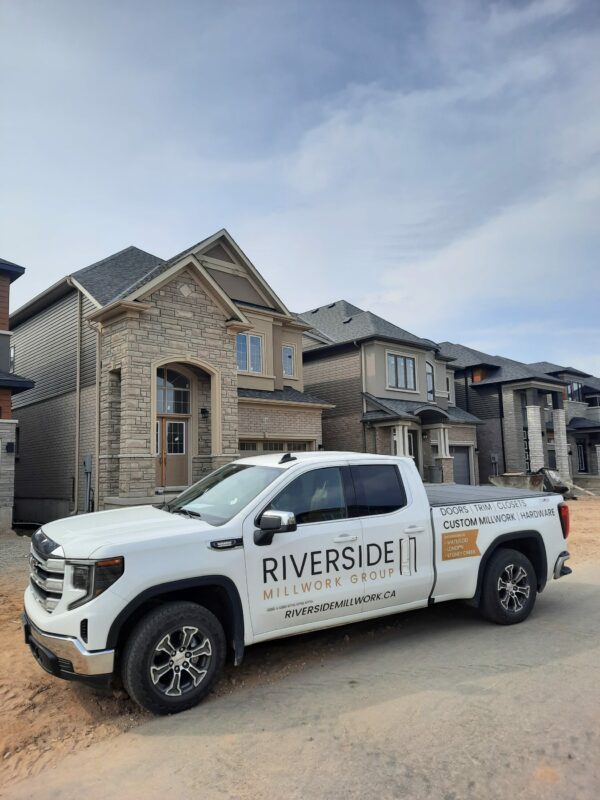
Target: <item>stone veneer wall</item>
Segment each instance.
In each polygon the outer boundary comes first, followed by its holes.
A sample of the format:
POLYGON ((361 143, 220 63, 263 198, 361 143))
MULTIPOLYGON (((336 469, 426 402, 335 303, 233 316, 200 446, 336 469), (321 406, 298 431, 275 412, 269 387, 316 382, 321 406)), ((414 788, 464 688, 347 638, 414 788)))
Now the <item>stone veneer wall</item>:
POLYGON ((158 361, 169 361, 192 364, 197 361, 216 371, 221 405, 221 452, 211 451, 212 468, 236 457, 238 449, 238 416, 235 335, 226 330, 227 315, 200 286, 192 274, 183 271, 142 299, 152 307, 104 326, 101 346, 99 507, 104 497, 114 495, 118 484, 118 495, 135 498, 154 495, 156 480, 151 398, 155 374, 153 365, 158 361), (120 422, 118 426, 119 451, 115 453, 117 430, 110 410, 117 402, 117 376, 120 370, 120 422))

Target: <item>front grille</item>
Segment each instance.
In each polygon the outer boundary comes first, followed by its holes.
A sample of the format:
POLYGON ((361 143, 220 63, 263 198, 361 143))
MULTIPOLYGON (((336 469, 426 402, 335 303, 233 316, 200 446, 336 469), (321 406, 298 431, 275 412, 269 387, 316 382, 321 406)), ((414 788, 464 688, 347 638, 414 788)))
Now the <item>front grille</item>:
POLYGON ((30 582, 35 598, 45 610, 51 613, 57 606, 63 594, 65 568, 63 559, 47 557, 40 552, 36 547, 35 537, 33 536, 29 559, 30 569, 30 582))

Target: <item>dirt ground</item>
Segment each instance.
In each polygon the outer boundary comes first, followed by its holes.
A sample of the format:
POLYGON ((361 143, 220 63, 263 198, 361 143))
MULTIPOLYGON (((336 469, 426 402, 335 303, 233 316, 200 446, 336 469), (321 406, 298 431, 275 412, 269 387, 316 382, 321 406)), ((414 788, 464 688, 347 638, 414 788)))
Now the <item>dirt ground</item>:
MULTIPOLYGON (((5 788, 40 772, 66 755, 82 750, 100 741, 115 737, 151 718, 129 701, 123 693, 99 693, 73 683, 57 680, 45 674, 36 664, 22 641, 20 622, 23 589, 26 583, 28 541, 26 537, 0 538, 0 713, 0 787, 5 788)), ((348 627, 251 648, 242 668, 228 668, 216 691, 217 696, 230 694, 243 687, 276 683, 291 673, 301 671, 310 663, 322 661, 331 653, 343 649, 349 640, 348 627)), ((569 502, 571 511, 570 564, 574 567, 585 561, 600 561, 600 498, 586 498, 569 502)), ((378 636, 402 623, 395 617, 352 626, 352 640, 378 636)))

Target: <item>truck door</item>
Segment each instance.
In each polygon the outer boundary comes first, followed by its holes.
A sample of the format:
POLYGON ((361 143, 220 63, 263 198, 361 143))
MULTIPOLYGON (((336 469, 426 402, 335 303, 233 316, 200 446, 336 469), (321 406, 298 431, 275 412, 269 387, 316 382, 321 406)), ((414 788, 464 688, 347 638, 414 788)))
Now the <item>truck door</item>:
MULTIPOLYGON (((432 538, 428 504, 422 502, 410 492, 411 482, 396 463, 379 463, 351 465, 350 469, 356 494, 356 512, 362 523, 365 555, 363 573, 365 592, 364 611, 394 607, 426 605, 433 582, 432 538)), ((421 481, 415 468, 414 479, 421 481)))
POLYGON ((254 635, 259 637, 272 632, 346 616, 360 611, 364 587, 358 564, 361 557, 362 533, 361 520, 350 517, 347 498, 349 473, 346 467, 332 466, 309 469, 294 477, 269 500, 256 517, 252 514, 244 522, 244 542, 249 600, 254 635), (270 545, 256 545, 254 535, 261 513, 267 510, 294 512, 297 523, 297 531, 275 534, 270 545))

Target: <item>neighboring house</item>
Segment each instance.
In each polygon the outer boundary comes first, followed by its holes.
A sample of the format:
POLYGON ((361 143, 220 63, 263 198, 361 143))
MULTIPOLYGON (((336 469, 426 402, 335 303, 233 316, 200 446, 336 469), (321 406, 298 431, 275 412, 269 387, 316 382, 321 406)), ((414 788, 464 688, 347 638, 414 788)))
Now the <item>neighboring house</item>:
POLYGON ((307 327, 291 314, 226 231, 221 231, 166 261, 132 246, 68 276, 18 310, 12 317, 17 364, 36 380, 36 387, 18 396, 14 403, 20 419, 21 455, 16 474, 16 518, 43 521, 73 513, 137 503, 159 503, 158 494, 175 491, 241 454, 316 449, 321 445, 321 414, 325 404, 304 392, 300 337, 307 327))
POLYGON ((367 311, 341 300, 298 315, 312 328, 304 334, 304 369, 306 389, 336 406, 325 411, 323 417, 323 442, 326 449, 358 451, 412 456, 422 476, 427 480, 436 478, 463 483, 477 483, 477 417, 455 405, 453 367, 434 342, 414 335, 367 311))
POLYGON ((15 374, 14 369, 14 351, 11 345, 11 334, 9 328, 9 314, 10 286, 12 282, 22 276, 25 271, 23 267, 0 258, 0 534, 12 529, 13 511, 14 483, 15 460, 18 456, 17 420, 12 418, 12 396, 31 388, 35 385, 32 381, 15 374))
POLYGON ((480 480, 483 484, 492 476, 510 472, 518 473, 535 472, 542 467, 551 466, 557 469, 565 480, 569 480, 570 468, 565 401, 566 382, 558 377, 544 372, 536 364, 530 365, 499 356, 494 356, 457 344, 445 342, 439 344, 443 355, 454 360, 456 404, 468 412, 474 414, 483 422, 478 429, 478 455, 480 480))
MULTIPOLYGON (((600 489, 600 379, 579 370, 546 362, 537 362, 528 366, 567 383, 565 405, 569 454, 571 474, 575 483, 596 490, 600 489)), ((552 436, 552 431, 548 431, 548 436, 552 436)))

